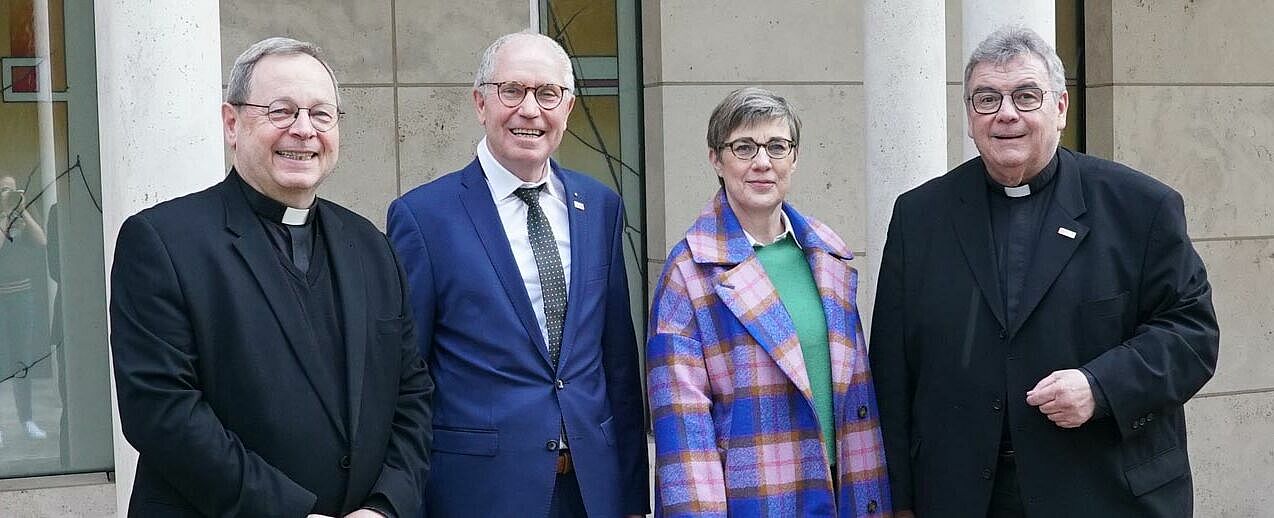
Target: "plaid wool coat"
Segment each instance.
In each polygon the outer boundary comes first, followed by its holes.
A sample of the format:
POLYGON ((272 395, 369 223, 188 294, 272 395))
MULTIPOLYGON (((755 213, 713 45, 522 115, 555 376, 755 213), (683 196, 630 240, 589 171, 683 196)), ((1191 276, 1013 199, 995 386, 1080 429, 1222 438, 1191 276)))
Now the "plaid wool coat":
POLYGON ((827 226, 783 204, 795 236, 810 264, 826 317, 832 367, 837 454, 835 474, 830 472, 801 348, 792 322, 721 190, 671 251, 654 296, 647 348, 648 387, 656 446, 656 516, 829 517, 890 516, 892 510, 876 403, 855 296, 858 274, 847 262, 853 257, 842 240, 827 226))

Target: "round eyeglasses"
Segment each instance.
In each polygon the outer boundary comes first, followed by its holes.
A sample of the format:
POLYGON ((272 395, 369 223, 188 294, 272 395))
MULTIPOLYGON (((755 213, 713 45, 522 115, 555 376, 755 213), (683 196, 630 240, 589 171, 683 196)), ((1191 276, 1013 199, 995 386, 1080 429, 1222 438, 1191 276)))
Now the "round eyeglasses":
POLYGON ((1032 87, 1014 89, 1012 92, 982 91, 975 92, 967 98, 973 110, 979 114, 993 114, 998 113, 1001 107, 1003 98, 1008 95, 1017 111, 1022 112, 1028 112, 1040 109, 1044 102, 1045 95, 1053 91, 1032 87))
POLYGON ((758 144, 750 138, 745 137, 725 143, 722 147, 729 148, 734 156, 741 160, 752 160, 762 148, 771 159, 781 159, 788 156, 796 146, 795 142, 789 139, 775 138, 769 140, 763 144, 758 144))
POLYGON ((539 107, 545 110, 551 110, 559 106, 570 89, 551 83, 532 87, 517 81, 506 81, 504 82, 482 82, 479 86, 495 86, 498 97, 503 105, 510 108, 516 108, 524 102, 528 91, 534 92, 534 98, 539 107))
POLYGON ((308 111, 311 126, 318 132, 327 132, 337 125, 340 115, 345 114, 334 105, 329 103, 320 103, 306 108, 298 106, 295 102, 285 99, 280 99, 272 102, 268 105, 264 105, 248 103, 232 103, 236 106, 244 106, 265 109, 267 119, 276 127, 282 129, 290 128, 297 120, 302 110, 308 111))

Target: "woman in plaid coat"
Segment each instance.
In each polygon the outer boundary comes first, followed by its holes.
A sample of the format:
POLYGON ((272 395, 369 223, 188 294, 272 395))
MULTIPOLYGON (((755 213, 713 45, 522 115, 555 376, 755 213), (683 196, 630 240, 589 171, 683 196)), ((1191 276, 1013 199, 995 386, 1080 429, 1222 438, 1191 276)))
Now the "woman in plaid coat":
POLYGON ((877 411, 856 301, 857 274, 848 263, 852 256, 843 241, 824 224, 804 216, 784 202, 796 161, 800 122, 783 98, 762 89, 746 88, 733 92, 714 109, 708 128, 709 159, 723 185, 680 242, 671 250, 654 297, 647 349, 648 388, 656 443, 656 516, 831 517, 890 516, 891 507, 877 411))

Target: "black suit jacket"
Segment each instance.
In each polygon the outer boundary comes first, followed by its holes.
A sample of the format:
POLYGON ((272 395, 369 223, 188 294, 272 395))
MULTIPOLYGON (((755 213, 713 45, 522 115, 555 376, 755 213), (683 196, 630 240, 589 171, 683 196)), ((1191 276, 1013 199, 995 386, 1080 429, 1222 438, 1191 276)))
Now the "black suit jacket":
POLYGON ((896 509, 915 509, 920 517, 985 517, 1004 419, 1009 421, 1025 506, 1032 517, 1118 516, 1159 517, 1190 516, 1193 502, 1182 405, 1212 377, 1218 350, 1218 330, 1205 270, 1187 235, 1181 195, 1156 180, 1115 163, 1061 149, 1054 198, 1046 211, 1016 321, 1005 321, 990 225, 985 165, 979 157, 897 198, 884 251, 872 326, 871 358, 896 509), (1061 429, 1024 401, 1027 390, 1055 370, 1086 367, 1109 402, 1111 416, 1092 420, 1075 429, 1061 429))
POLYGON ((347 358, 347 395, 337 394, 311 338, 285 269, 232 173, 226 180, 207 190, 157 205, 129 218, 120 229, 111 278, 111 336, 122 430, 140 455, 129 511, 130 516, 204 516, 297 517, 309 513, 319 496, 341 502, 341 513, 356 509, 375 495, 383 496, 399 515, 413 516, 419 508, 421 482, 426 475, 430 417, 428 403, 433 385, 415 347, 405 282, 386 238, 363 218, 326 200, 318 200, 319 222, 327 244, 347 358), (341 406, 349 422, 340 422, 341 406))

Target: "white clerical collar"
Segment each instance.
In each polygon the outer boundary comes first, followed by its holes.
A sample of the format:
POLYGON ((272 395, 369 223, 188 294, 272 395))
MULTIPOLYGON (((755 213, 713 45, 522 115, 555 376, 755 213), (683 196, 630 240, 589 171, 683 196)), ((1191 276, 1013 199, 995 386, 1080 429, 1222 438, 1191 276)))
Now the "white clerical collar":
POLYGON ((770 243, 763 244, 753 237, 746 229, 743 231, 750 244, 752 247, 765 246, 776 243, 784 239, 787 235, 791 235, 798 248, 802 248, 799 242, 795 235, 788 217, 784 211, 780 209, 780 218, 783 229, 770 243))
POLYGON ((1029 183, 1014 187, 1003 187, 1005 195, 1012 198, 1018 198, 1028 196, 1031 194, 1031 188, 1029 183))
POLYGON ((287 206, 285 209, 281 222, 285 225, 297 226, 304 225, 309 221, 309 216, 311 209, 300 209, 287 206))
POLYGON ((534 182, 527 182, 518 177, 506 168, 496 159, 491 151, 486 136, 477 145, 476 154, 484 173, 494 200, 498 202, 512 196, 517 189, 527 187, 537 187, 545 184, 545 192, 560 200, 565 200, 564 194, 564 187, 556 176, 551 173, 551 168, 546 160, 541 178, 534 182))

